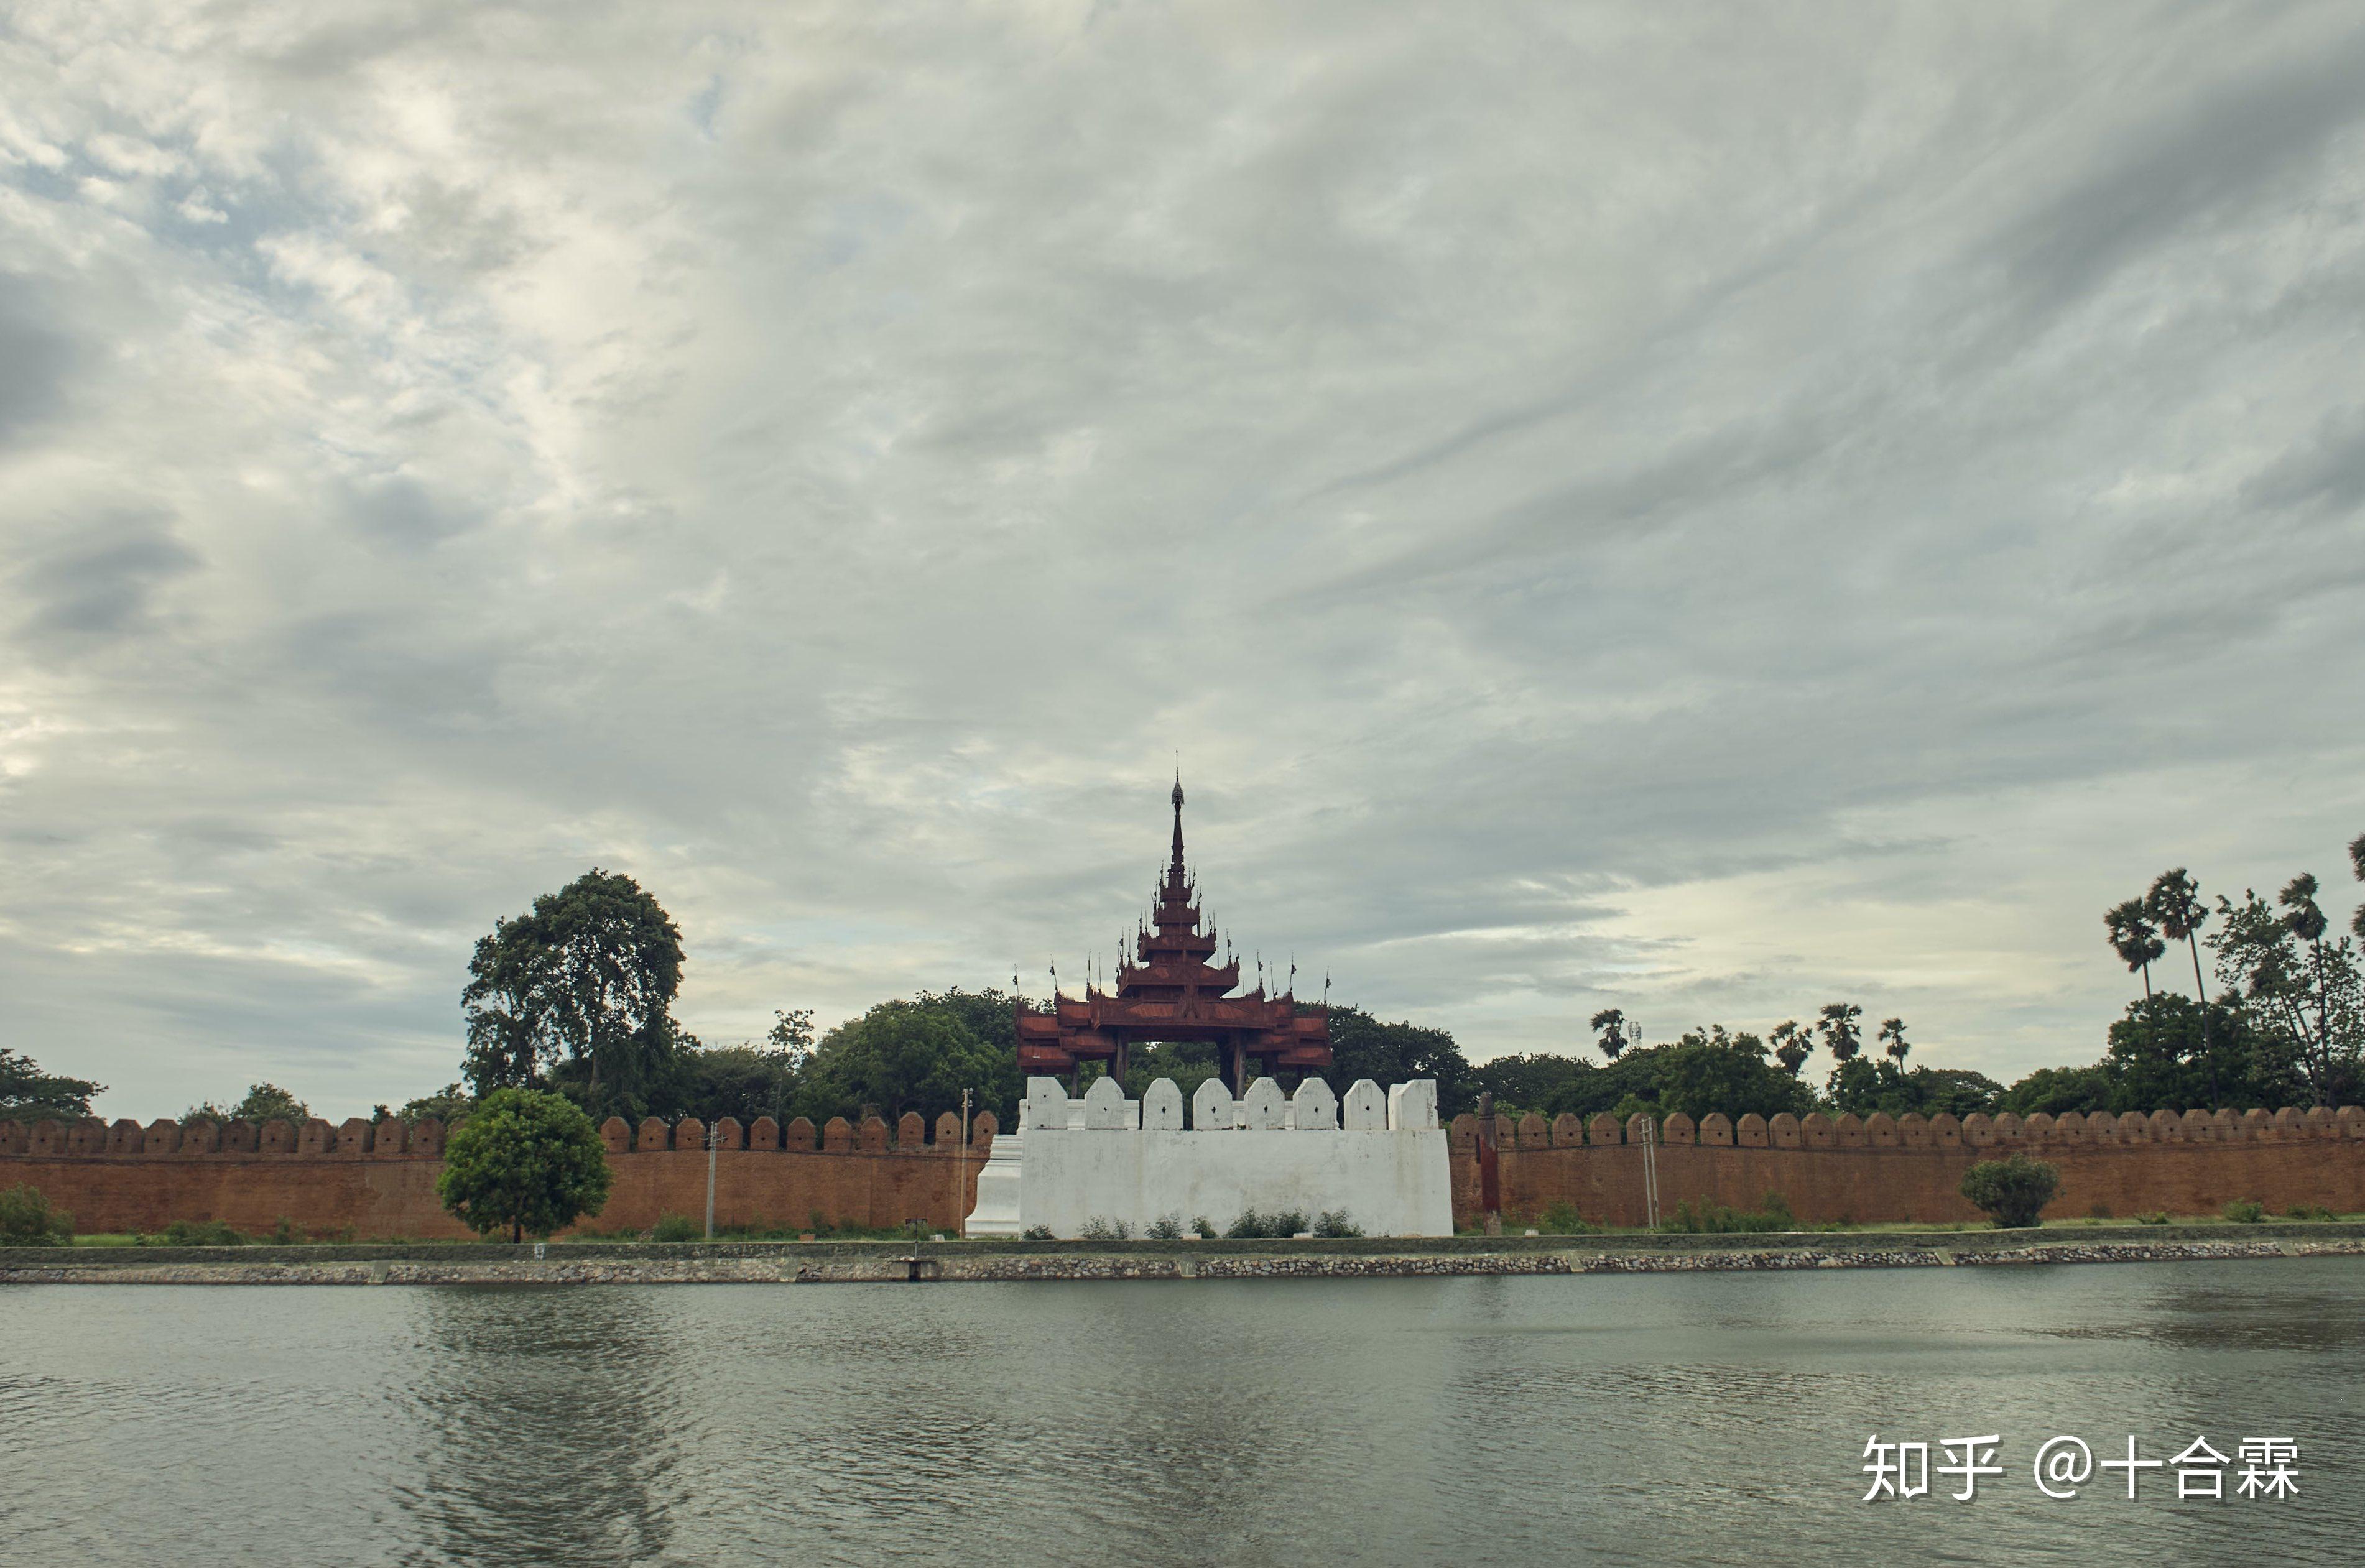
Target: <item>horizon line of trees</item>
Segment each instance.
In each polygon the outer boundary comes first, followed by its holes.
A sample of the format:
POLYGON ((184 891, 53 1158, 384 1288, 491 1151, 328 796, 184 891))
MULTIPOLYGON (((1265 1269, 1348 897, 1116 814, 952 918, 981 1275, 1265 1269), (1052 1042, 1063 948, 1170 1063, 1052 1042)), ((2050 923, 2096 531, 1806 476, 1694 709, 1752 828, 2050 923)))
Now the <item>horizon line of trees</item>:
MULTIPOLYGON (((2104 1053, 2092 1065, 2039 1068, 2009 1086, 1970 1070, 1906 1064, 1915 1048, 1901 1015, 1881 1020, 1866 1054, 1860 1004, 1835 1001, 1760 1035, 1709 1024, 1650 1047, 1621 1007, 1602 1008, 1587 1020, 1601 1063, 1555 1052, 1517 1053, 1472 1065, 1449 1031, 1336 1003, 1329 1009, 1334 1065, 1321 1075, 1341 1093, 1357 1080, 1436 1079, 1444 1115, 1474 1109, 1483 1092, 1511 1114, 1743 1114, 2124 1111, 2348 1103, 2365 1098, 2365 994, 2354 940, 2333 933, 2315 875, 2295 876, 2270 903, 2253 891, 2210 905, 2180 866, 2104 913, 2106 940, 2145 989, 2108 1027, 2104 1053), (2193 996, 2152 982, 2170 941, 2185 946, 2194 974, 2193 996), (1818 1047, 1833 1061, 1820 1089, 1803 1072, 1818 1047), (2210 996, 2200 954, 2213 952, 2219 991, 2210 996)), ((678 926, 633 879, 595 868, 480 939, 461 997, 467 1042, 459 1081, 373 1116, 461 1118, 479 1098, 503 1087, 555 1090, 593 1116, 811 1119, 959 1111, 962 1094, 1011 1126, 1021 1094, 1010 991, 955 988, 882 1002, 816 1036, 811 1009, 780 1010, 764 1040, 708 1047, 671 1016, 684 962, 678 926)), ((85 1117, 99 1083, 45 1073, 27 1057, 0 1046, 0 1118, 85 1117)), ((1184 1041, 1134 1051, 1125 1086, 1135 1096, 1158 1077, 1173 1077, 1186 1095, 1218 1070, 1216 1047, 1184 1041)), ((286 1090, 259 1082, 225 1106, 204 1101, 186 1114, 223 1120, 306 1119, 310 1108, 286 1090)), ((2365 834, 2348 847, 2354 874, 2365 881, 2365 834)), ((2349 923, 2365 936, 2365 907, 2349 923)))

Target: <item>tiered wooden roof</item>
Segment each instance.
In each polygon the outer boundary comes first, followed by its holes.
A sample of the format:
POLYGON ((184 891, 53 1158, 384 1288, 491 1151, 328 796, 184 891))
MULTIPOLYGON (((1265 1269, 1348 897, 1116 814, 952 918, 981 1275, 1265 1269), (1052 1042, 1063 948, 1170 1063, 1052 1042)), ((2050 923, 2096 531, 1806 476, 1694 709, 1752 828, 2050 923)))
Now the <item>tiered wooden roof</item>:
POLYGON ((1268 996, 1261 976, 1255 990, 1238 995, 1239 962, 1213 963, 1219 938, 1205 922, 1195 885, 1186 870, 1181 819, 1184 797, 1178 777, 1171 794, 1174 820, 1171 861, 1156 894, 1154 914, 1135 935, 1131 961, 1120 961, 1113 992, 1088 984, 1082 1000, 1055 992, 1053 1010, 1046 1014, 1017 1002, 1015 1018, 1019 1065, 1027 1075, 1064 1076, 1087 1060, 1104 1061, 1113 1076, 1124 1077, 1130 1046, 1155 1042, 1207 1042, 1218 1046, 1229 1085, 1239 1092, 1252 1064, 1260 1072, 1318 1070, 1332 1064, 1326 1007, 1300 1013, 1292 991, 1268 996))

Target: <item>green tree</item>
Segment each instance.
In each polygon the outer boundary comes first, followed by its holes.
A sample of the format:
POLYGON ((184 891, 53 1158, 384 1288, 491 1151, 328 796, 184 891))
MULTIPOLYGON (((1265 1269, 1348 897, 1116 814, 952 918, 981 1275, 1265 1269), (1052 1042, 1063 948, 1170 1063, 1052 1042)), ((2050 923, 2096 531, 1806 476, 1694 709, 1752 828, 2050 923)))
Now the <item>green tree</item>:
POLYGON ((1613 1007, 1597 1012, 1589 1018, 1587 1026, 1596 1033, 1597 1042, 1606 1059, 1615 1062, 1629 1044, 1625 1032, 1626 1020, 1621 1009, 1613 1007))
POLYGON ((1901 1068, 1911 1047, 1905 1037, 1905 1023, 1900 1017, 1892 1017, 1881 1022, 1877 1037, 1885 1044, 1887 1054, 1901 1068))
POLYGON ((2201 1056, 2211 1075, 2208 1103, 2213 1107, 2222 1103, 2219 1085, 2214 1078, 2214 1054, 2209 1050, 2205 1034, 2211 1017, 2205 1004, 2210 1001, 2200 957, 2198 933, 2211 913, 2202 900, 2199 886, 2183 867, 2176 867, 2156 878, 2145 899, 2146 912, 2167 940, 2186 942, 2195 975, 2195 1000, 2204 1005, 2200 1015, 2204 1033, 2201 1056))
POLYGON ((580 1098, 589 1113, 637 1115, 666 1092, 673 1051, 682 1039, 668 1013, 678 988, 683 960, 678 930, 657 902, 629 877, 595 868, 560 890, 537 899, 527 914, 501 920, 476 946, 463 998, 469 1046, 464 1076, 480 1096, 497 1088, 536 1086, 562 1058, 580 1064, 580 1098))
POLYGON ((106 1091, 106 1086, 93 1081, 44 1073, 36 1062, 7 1046, 0 1046, 0 1120, 31 1121, 50 1118, 67 1122, 91 1116, 90 1098, 106 1091))
POLYGON ((2303 1097, 2307 1092, 2292 1049, 2256 1026, 2241 1007, 2220 1002, 2202 1002, 2163 990, 2147 1000, 2130 1002, 2124 1016, 2111 1024, 2102 1067, 2112 1074, 2114 1088, 2109 1110, 2122 1114, 2159 1109, 2278 1108, 2303 1097))
POLYGON ((710 1125, 726 1116, 737 1118, 745 1126, 766 1114, 783 1126, 795 1114, 803 1081, 801 1058, 790 1053, 748 1043, 727 1047, 689 1047, 679 1051, 675 1090, 666 1109, 672 1114, 692 1115, 710 1125))
POLYGON ((1795 1020, 1787 1020, 1774 1027, 1769 1036, 1776 1058, 1784 1069, 1795 1078, 1799 1076, 1812 1052, 1812 1036, 1795 1020))
POLYGON ((1438 1085, 1440 1114, 1446 1119, 1474 1108, 1477 1092, 1471 1067, 1450 1032, 1405 1021, 1383 1023, 1360 1008, 1333 1004, 1328 1016, 1334 1064, 1321 1075, 1341 1097, 1360 1079, 1370 1078, 1384 1088, 1417 1079, 1434 1079, 1438 1085))
POLYGON ((474 1110, 476 1102, 460 1082, 454 1081, 431 1095, 415 1098, 404 1103, 396 1115, 407 1125, 413 1125, 431 1116, 449 1126, 465 1117, 474 1110))
POLYGON ((2111 1073, 2101 1066, 2039 1069, 2022 1078, 2003 1092, 1998 1109, 2023 1117, 2042 1112, 2054 1116, 2071 1110, 2085 1114, 2113 1109, 2117 1087, 2111 1073))
POLYGON ((1822 1006, 1817 1025, 1826 1047, 1837 1063, 1844 1063, 1855 1058, 1860 1049, 1860 1036, 1855 1020, 1862 1016, 1863 1008, 1854 1003, 1835 1002, 1822 1006))
POLYGON ((1653 1047, 1657 1067, 1654 1099, 1659 1114, 1684 1114, 1696 1121, 1710 1113, 1721 1113, 1733 1119, 1754 1113, 1768 1118, 1787 1111, 1796 1115, 1812 1109, 1813 1096, 1808 1088, 1769 1058, 1765 1043, 1752 1033, 1729 1034, 1721 1025, 1687 1032, 1672 1047, 1653 1047))
POLYGON ((1581 1076, 1598 1070, 1588 1062, 1552 1053, 1502 1055, 1474 1066, 1471 1080, 1478 1090, 1492 1090, 1499 1114, 1540 1110, 1555 1100, 1565 1087, 1581 1076))
POLYGON ((2348 937, 2328 941, 2329 921, 2316 902, 2317 883, 2312 875, 2293 878, 2270 907, 2251 890, 2240 904, 2220 897, 2220 929, 2211 939, 2222 980, 2240 993, 2245 1010, 2259 1028, 2283 1041, 2297 1062, 2315 1104, 2334 1106, 2359 1086, 2360 1051, 2365 1051, 2365 980, 2359 974, 2356 946, 2348 937))
POLYGON ((0 1246, 20 1247, 70 1245, 73 1235, 73 1215, 51 1207, 44 1193, 28 1184, 18 1183, 0 1192, 0 1246))
POLYGON ((2146 997, 2151 994, 2147 966, 2162 957, 2166 949, 2146 913, 2143 900, 2130 899, 2112 907, 2104 915, 2107 941, 2131 972, 2141 972, 2146 997))
POLYGON ((866 1104, 879 1106, 890 1119, 914 1111, 930 1122, 946 1111, 959 1111, 963 1089, 973 1091, 975 1109, 992 1109, 1003 1126, 1013 1126, 1023 1084, 1018 1071, 1007 996, 955 991, 883 1002, 829 1031, 815 1047, 805 1082, 801 1113, 820 1121, 835 1114, 851 1114, 866 1104), (993 1036, 980 1035, 981 1024, 996 1030, 993 1036))
MULTIPOLYGON (((2360 834, 2348 846, 2355 879, 2365 882, 2365 834, 2360 834)), ((2361 941, 2365 941, 2365 903, 2361 903, 2352 915, 2351 928, 2354 935, 2361 941)))
POLYGON ((513 1241, 544 1237, 603 1208, 612 1181, 601 1140, 583 1109, 559 1093, 510 1087, 490 1092, 448 1139, 436 1189, 446 1209, 482 1235, 508 1229, 513 1241))
POLYGON ((243 1097, 224 1108, 208 1100, 187 1109, 181 1120, 207 1119, 220 1125, 241 1120, 258 1126, 268 1120, 280 1119, 297 1126, 312 1117, 309 1106, 288 1092, 266 1081, 251 1085, 243 1097))
POLYGON ((2055 1197, 2058 1183, 2058 1169, 2048 1162, 2017 1153, 2006 1159, 1983 1161, 1972 1166, 1966 1173, 1959 1189, 1966 1199, 1988 1214, 1996 1226, 2010 1228, 2032 1227, 2040 1224, 2042 1209, 2055 1197))
POLYGON ((1894 1060, 1875 1060, 1859 1057, 1835 1068, 1826 1086, 1826 1103, 1833 1111, 1866 1117, 1878 1111, 1895 1117, 1911 1113, 1931 1117, 1943 1112, 1958 1116, 1995 1110, 2003 1087, 1983 1075, 1967 1070, 1920 1068, 1905 1070, 1894 1060))

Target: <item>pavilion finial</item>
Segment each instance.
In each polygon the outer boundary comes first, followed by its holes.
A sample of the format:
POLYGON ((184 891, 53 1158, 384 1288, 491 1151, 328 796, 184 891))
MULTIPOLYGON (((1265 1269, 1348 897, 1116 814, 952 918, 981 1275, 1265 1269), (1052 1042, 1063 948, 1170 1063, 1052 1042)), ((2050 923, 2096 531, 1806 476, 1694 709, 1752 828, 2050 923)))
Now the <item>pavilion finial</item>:
POLYGON ((1182 812, 1184 801, 1184 794, 1179 779, 1179 764, 1171 795, 1174 820, 1169 881, 1169 889, 1180 890, 1185 883, 1182 812))

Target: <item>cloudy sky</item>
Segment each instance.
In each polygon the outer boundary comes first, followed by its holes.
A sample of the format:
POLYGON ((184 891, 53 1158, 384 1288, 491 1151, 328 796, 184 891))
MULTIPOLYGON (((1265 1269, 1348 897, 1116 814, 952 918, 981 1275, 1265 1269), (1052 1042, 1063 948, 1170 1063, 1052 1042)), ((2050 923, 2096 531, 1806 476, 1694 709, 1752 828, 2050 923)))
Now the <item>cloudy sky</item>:
POLYGON ((2217 892, 2316 868, 2348 911, 2342 846, 2365 824, 2365 17, 2354 6, 1512 6, 119 5, 20 0, 0 20, 0 1040, 110 1086, 102 1112, 150 1117, 270 1078, 340 1116, 452 1079, 466 953, 490 923, 595 863, 639 877, 680 921, 690 959, 678 1012, 709 1041, 757 1036, 782 1006, 833 1019, 916 988, 1077 979, 1140 907, 1163 851, 1175 755, 1210 911, 1242 946, 1378 1012, 1451 1025, 1473 1056, 1580 1046, 1587 1014, 1622 1004, 1658 1038, 1709 1019, 1758 1027, 1841 997, 1911 1021, 1922 1060, 1996 1073, 2091 1058, 2135 983, 2103 948, 2099 911, 2179 863, 2217 892))

